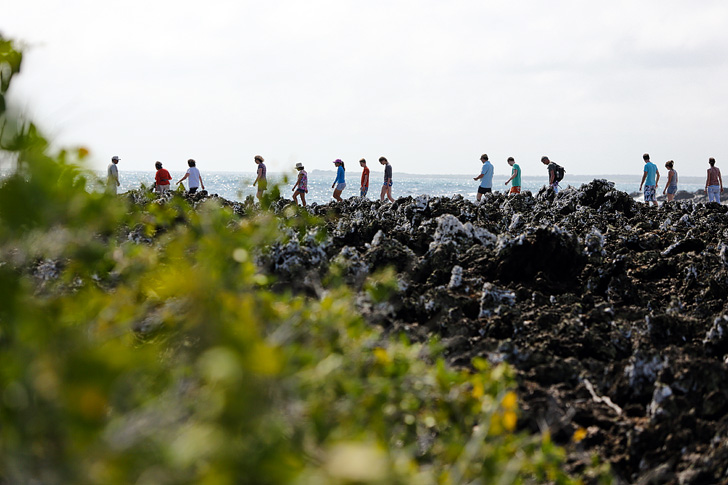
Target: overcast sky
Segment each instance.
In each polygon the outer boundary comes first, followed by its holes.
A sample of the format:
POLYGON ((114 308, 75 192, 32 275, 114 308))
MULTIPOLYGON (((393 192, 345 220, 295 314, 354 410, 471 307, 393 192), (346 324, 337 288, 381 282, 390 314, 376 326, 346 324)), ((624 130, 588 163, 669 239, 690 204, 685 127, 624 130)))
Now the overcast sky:
POLYGON ((1 8, 0 33, 26 43, 25 66, 12 91, 21 108, 60 144, 89 146, 95 168, 104 168, 113 154, 121 156, 120 170, 151 170, 158 159, 171 169, 184 170, 187 158, 195 158, 202 170, 254 171, 253 155, 263 154, 271 171, 288 170, 299 160, 310 169, 331 169, 334 158, 342 158, 352 169, 362 156, 378 169, 377 158, 385 154, 397 171, 413 173, 479 173, 481 153, 488 153, 498 172, 509 172, 504 159, 513 155, 527 176, 545 171, 539 157, 546 154, 573 174, 642 174, 642 152, 648 152, 661 169, 669 158, 682 175, 704 175, 710 155, 728 172, 728 1, 580 1, 306 0, 227 1, 127 0, 122 2, 37 0, 8 2, 1 8))

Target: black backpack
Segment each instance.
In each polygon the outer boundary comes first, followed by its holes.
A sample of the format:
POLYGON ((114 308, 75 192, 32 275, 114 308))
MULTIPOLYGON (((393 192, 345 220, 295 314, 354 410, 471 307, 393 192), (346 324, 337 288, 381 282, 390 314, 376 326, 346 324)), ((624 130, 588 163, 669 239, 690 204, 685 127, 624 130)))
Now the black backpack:
POLYGON ((555 182, 559 182, 563 179, 566 172, 564 168, 561 166, 557 164, 552 162, 555 166, 554 173, 554 180, 555 182))

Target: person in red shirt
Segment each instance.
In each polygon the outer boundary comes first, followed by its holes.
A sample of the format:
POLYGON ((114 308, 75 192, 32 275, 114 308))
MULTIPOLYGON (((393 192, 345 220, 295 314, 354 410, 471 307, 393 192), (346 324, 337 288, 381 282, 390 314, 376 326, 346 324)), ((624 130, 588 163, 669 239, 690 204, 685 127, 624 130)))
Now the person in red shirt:
POLYGON ((155 188, 157 193, 161 195, 169 191, 170 187, 170 182, 172 178, 170 174, 163 166, 161 162, 157 161, 155 164, 157 171, 155 175, 155 188))
POLYGON ((359 162, 363 169, 361 178, 361 182, 360 197, 364 198, 367 194, 369 185, 369 173, 370 171, 366 164, 366 161, 363 157, 359 162))

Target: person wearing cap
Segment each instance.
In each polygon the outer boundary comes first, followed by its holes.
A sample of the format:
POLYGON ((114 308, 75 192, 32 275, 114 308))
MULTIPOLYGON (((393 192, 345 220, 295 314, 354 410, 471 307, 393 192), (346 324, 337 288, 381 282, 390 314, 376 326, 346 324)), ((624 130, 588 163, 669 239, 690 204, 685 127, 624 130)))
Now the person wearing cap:
POLYGON ((258 165, 257 174, 256 180, 254 181, 253 186, 257 185, 258 189, 256 195, 259 201, 260 201, 264 191, 267 189, 267 169, 264 163, 263 157, 257 154, 254 158, 255 163, 258 165))
POLYGON ((118 170, 117 165, 120 159, 118 156, 114 156, 111 158, 111 162, 108 166, 107 171, 107 191, 112 194, 117 195, 117 189, 120 185, 118 170))
POLYGON ((478 202, 480 202, 483 194, 488 193, 492 193, 492 183, 494 170, 491 162, 489 162, 489 158, 487 154, 483 154, 480 158, 482 165, 480 176, 474 177, 474 181, 481 180, 476 197, 478 202))
POLYGON ((365 198, 367 195, 369 184, 369 177, 370 171, 366 164, 366 161, 363 157, 359 162, 361 167, 363 168, 361 179, 360 197, 365 198))
POLYGON ((384 181, 381 192, 380 196, 380 200, 384 201, 386 195, 390 202, 395 202, 391 192, 393 183, 392 178, 392 167, 384 156, 379 158, 379 162, 385 167, 384 172, 384 181))
POLYGON ((191 195, 195 193, 201 185, 202 190, 205 190, 204 184, 200 172, 196 167, 196 163, 194 159, 189 159, 187 163, 189 168, 183 178, 179 180, 176 184, 177 185, 181 184, 184 180, 189 178, 189 188, 188 193, 191 195))
POLYGON ((293 196, 293 200, 298 206, 297 197, 301 197, 301 206, 306 207, 305 195, 308 191, 307 186, 307 173, 304 169, 304 166, 301 162, 296 163, 296 168, 299 172, 297 180, 293 187, 292 191, 294 192, 293 196))
POLYGON ((156 192, 160 195, 164 194, 168 192, 170 188, 170 182, 172 178, 168 171, 164 169, 162 164, 159 160, 155 164, 157 171, 155 175, 155 186, 156 192))
POLYGON ((345 168, 344 163, 341 159, 337 159, 333 162, 337 167, 337 175, 335 180, 331 187, 335 189, 333 195, 333 196, 336 201, 342 201, 341 192, 345 189, 346 185, 345 180, 345 168))

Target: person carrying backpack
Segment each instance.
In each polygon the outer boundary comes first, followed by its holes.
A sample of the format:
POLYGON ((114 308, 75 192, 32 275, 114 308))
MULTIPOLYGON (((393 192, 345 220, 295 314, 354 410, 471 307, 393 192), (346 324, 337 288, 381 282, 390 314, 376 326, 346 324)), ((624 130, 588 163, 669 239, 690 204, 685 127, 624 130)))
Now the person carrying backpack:
POLYGON ((540 161, 545 165, 547 165, 547 169, 549 174, 549 187, 555 192, 553 193, 558 193, 559 189, 559 183, 563 178, 565 174, 565 169, 561 166, 549 160, 548 156, 543 156, 540 161))

